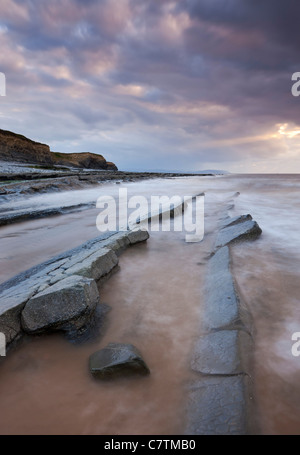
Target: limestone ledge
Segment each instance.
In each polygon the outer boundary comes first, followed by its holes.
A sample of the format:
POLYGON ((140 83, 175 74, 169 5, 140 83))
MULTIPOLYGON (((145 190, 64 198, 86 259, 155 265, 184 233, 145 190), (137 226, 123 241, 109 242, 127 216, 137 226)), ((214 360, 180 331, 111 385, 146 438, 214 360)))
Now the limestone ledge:
POLYGON ((134 229, 129 231, 106 233, 78 247, 63 253, 23 273, 0 285, 0 331, 6 335, 7 350, 26 334, 38 334, 50 331, 61 331, 73 337, 80 335, 87 330, 95 315, 107 311, 106 305, 101 305, 97 284, 108 277, 118 266, 119 256, 124 249, 133 244, 147 240, 149 236, 148 230, 134 229))
POLYGON ((232 218, 228 216, 228 211, 234 207, 233 201, 229 201, 217 232, 215 245, 208 263, 206 281, 204 314, 198 336, 195 342, 190 367, 194 374, 194 378, 188 386, 187 419, 185 434, 194 435, 238 435, 251 433, 253 429, 253 401, 251 371, 252 367, 251 358, 253 348, 252 327, 251 318, 247 309, 239 297, 231 270, 230 247, 239 243, 257 239, 263 231, 249 214, 232 218))

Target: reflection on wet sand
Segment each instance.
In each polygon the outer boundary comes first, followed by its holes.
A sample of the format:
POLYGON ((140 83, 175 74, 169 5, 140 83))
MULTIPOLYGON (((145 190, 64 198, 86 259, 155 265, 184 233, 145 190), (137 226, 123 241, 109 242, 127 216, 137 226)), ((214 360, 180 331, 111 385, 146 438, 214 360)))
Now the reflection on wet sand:
POLYGON ((189 377, 189 355, 201 310, 201 267, 195 263, 205 259, 203 252, 194 253, 195 247, 189 247, 180 239, 168 242, 167 233, 159 233, 144 244, 130 248, 120 258, 121 269, 109 279, 100 291, 102 301, 111 306, 105 335, 97 341, 80 346, 73 346, 56 335, 34 340, 11 354, 3 364, 0 372, 2 412, 0 418, 0 430, 2 434, 125 434, 180 434, 183 428, 184 410, 184 386, 189 377), (135 344, 142 353, 151 371, 150 377, 119 380, 110 383, 97 382, 88 372, 88 356, 110 342, 123 342, 135 344))
MULTIPOLYGON (((265 434, 300 434, 299 371, 299 358, 291 355, 291 334, 300 330, 298 265, 300 257, 300 240, 297 229, 300 219, 300 204, 298 199, 300 184, 299 176, 227 176, 219 178, 190 178, 164 182, 158 191, 164 194, 194 194, 205 190, 205 239, 199 244, 186 244, 182 233, 153 233, 147 243, 130 248, 120 258, 121 269, 100 289, 101 301, 111 306, 106 330, 102 338, 79 346, 71 345, 58 335, 37 338, 27 342, 5 359, 0 368, 0 396, 2 411, 0 418, 0 433, 6 434, 180 434, 184 425, 185 384, 190 379, 189 358, 194 338, 197 334, 203 307, 203 280, 207 257, 211 250, 217 215, 222 203, 230 194, 240 191, 230 215, 250 213, 263 229, 263 235, 254 243, 243 243, 243 248, 233 247, 233 269, 240 295, 253 316, 255 340, 255 397, 260 419, 261 432, 265 434), (88 355, 110 342, 127 342, 135 344, 141 351, 151 371, 150 377, 118 381, 108 384, 100 383, 91 378, 87 366, 88 355)), ((94 225, 98 210, 89 210, 80 214, 71 214, 44 220, 37 220, 1 228, 2 245, 1 253, 4 276, 9 277, 59 252, 70 248, 98 235, 94 225)), ((145 195, 157 190, 153 181, 147 186, 145 182, 134 188, 145 195)))

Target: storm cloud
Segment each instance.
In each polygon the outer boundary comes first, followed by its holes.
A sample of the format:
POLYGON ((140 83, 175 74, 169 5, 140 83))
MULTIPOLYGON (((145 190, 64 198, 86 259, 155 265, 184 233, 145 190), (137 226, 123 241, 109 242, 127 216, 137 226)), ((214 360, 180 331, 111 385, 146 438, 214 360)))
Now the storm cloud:
POLYGON ((300 99, 291 95, 292 74, 300 70, 299 52, 300 32, 299 24, 300 4, 295 0, 192 0, 171 1, 167 0, 67 0, 63 2, 56 0, 2 0, 0 7, 0 71, 6 74, 6 97, 0 97, 0 127, 23 134, 35 140, 48 143, 54 152, 92 152, 101 154, 124 170, 176 169, 180 170, 223 169, 234 172, 300 172, 299 111, 300 99))

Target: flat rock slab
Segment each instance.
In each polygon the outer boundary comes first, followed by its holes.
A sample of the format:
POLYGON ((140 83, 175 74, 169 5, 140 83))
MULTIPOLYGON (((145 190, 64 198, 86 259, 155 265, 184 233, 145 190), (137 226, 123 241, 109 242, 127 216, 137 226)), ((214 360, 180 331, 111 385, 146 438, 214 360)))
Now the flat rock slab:
POLYGON ((81 262, 75 264, 63 272, 67 275, 79 275, 91 278, 97 281, 102 277, 108 274, 118 263, 118 258, 115 252, 107 248, 100 248, 98 251, 92 254, 81 262))
POLYGON ((207 295, 205 313, 203 319, 205 329, 219 329, 225 326, 233 325, 239 320, 239 305, 237 295, 235 289, 233 279, 230 270, 230 259, 228 246, 221 248, 210 258, 207 277, 206 288, 207 295))
POLYGON ((228 217, 223 218, 218 234, 214 252, 209 261, 205 287, 206 295, 205 311, 202 322, 202 328, 206 333, 198 338, 195 344, 191 361, 191 368, 194 373, 195 379, 188 390, 187 419, 185 434, 196 435, 240 435, 247 434, 249 421, 249 375, 251 360, 250 352, 252 345, 252 339, 244 323, 245 314, 235 288, 234 278, 231 273, 230 252, 228 245, 239 241, 256 239, 262 231, 249 214, 232 218, 228 217))
MULTIPOLYGON (((107 239, 103 241, 102 242, 103 247, 107 247, 113 250, 117 255, 118 256, 126 249, 129 244, 130 246, 130 241, 128 235, 124 235, 124 231, 122 231, 118 233, 113 235, 112 237, 107 239)), ((148 236, 149 238, 149 233, 148 236)))
POLYGON ((246 434, 246 407, 244 395, 245 395, 245 378, 240 374, 239 376, 213 376, 203 377, 193 383, 189 391, 189 396, 187 408, 187 421, 185 434, 190 435, 242 435, 246 434))
MULTIPOLYGON (((77 318, 75 323, 73 311, 74 307, 72 303, 76 302, 77 309, 74 313, 78 316, 85 308, 88 313, 92 308, 85 295, 82 300, 82 308, 68 285, 68 290, 62 291, 60 283, 64 286, 68 281, 62 281, 77 275, 76 280, 80 280, 80 276, 97 281, 110 276, 111 271, 116 270, 118 266, 118 257, 127 246, 147 240, 149 236, 149 232, 136 227, 132 230, 115 232, 107 232, 96 238, 88 241, 77 247, 62 253, 40 264, 25 271, 5 282, 0 284, 0 299, 1 303, 0 314, 0 331, 6 335, 7 348, 15 341, 21 338, 24 334, 23 328, 27 327, 27 333, 44 332, 48 326, 50 331, 56 328, 75 334, 78 327, 83 330, 82 324, 88 315, 77 318), (58 307, 62 302, 62 294, 70 296, 69 314, 71 319, 67 329, 67 322, 63 322, 67 314, 67 305, 64 300, 62 313, 58 307), (39 306, 39 321, 34 322, 33 311, 34 305, 39 306), (45 322, 46 308, 49 316, 49 323, 45 322), (26 304, 26 309, 23 316, 23 323, 21 322, 22 314, 26 304), (58 302, 55 296, 59 289, 59 295, 58 302), (49 309, 53 303, 53 312, 49 309), (38 297, 39 305, 32 303, 37 302, 38 297)), ((82 289, 78 295, 78 299, 81 294, 82 289)), ((95 287, 96 283, 90 287, 95 287)))
POLYGON ((245 215, 241 215, 234 217, 229 217, 222 221, 222 228, 224 228, 238 224, 246 221, 250 221, 252 220, 252 216, 249 214, 245 215))
POLYGON ((210 333, 199 338, 196 343, 193 354, 191 364, 191 368, 195 371, 205 374, 236 374, 242 372, 242 367, 240 362, 239 345, 239 330, 222 330, 220 331, 210 333))
POLYGON ((168 216, 173 219, 176 215, 181 214, 184 210, 187 203, 188 202, 183 202, 181 201, 176 203, 164 204, 166 205, 161 207, 157 210, 154 210, 150 211, 146 214, 136 219, 136 224, 139 224, 143 222, 148 221, 152 219, 159 218, 161 221, 163 216, 168 216))
POLYGON ((51 286, 44 291, 37 294, 26 303, 21 315, 21 322, 23 330, 27 333, 40 333, 50 329, 53 330, 72 330, 76 327, 78 330, 88 322, 91 315, 99 302, 99 295, 97 286, 94 280, 88 278, 77 276, 71 276, 51 286))
POLYGON ((224 228, 220 230, 217 239, 215 247, 218 248, 225 246, 229 244, 244 240, 254 240, 259 237, 262 231, 257 222, 252 220, 249 220, 244 222, 238 223, 224 228))
POLYGON ((95 378, 100 379, 112 379, 118 377, 125 377, 133 375, 146 375, 150 374, 150 371, 137 348, 130 344, 110 343, 104 348, 92 354, 89 359, 89 365, 90 371, 95 378))

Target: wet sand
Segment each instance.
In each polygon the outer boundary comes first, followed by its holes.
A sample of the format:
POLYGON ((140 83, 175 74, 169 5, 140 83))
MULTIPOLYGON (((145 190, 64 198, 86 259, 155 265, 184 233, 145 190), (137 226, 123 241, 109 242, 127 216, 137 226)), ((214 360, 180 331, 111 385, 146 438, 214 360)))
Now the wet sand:
POLYGON ((0 398, 3 412, 0 417, 0 434, 101 434, 105 435, 128 434, 182 434, 184 425, 185 386, 189 378, 189 359, 194 335, 197 331, 202 305, 201 289, 204 254, 190 245, 188 249, 182 239, 168 241, 168 233, 157 233, 144 244, 130 248, 120 257, 120 270, 111 277, 100 291, 101 300, 112 307, 108 315, 108 323, 104 336, 97 341, 79 346, 72 345, 57 335, 37 338, 25 344, 7 357, 0 370, 0 398), (135 344, 141 352, 152 373, 148 378, 133 378, 114 381, 110 383, 100 382, 92 378, 88 370, 88 356, 110 342, 122 342, 135 344))
MULTIPOLYGON (((216 197, 206 217, 207 237, 199 244, 186 244, 184 232, 153 232, 146 243, 129 248, 120 256, 120 269, 100 289, 101 302, 111 305, 111 310, 108 314, 106 332, 99 339, 81 346, 73 346, 57 335, 34 338, 11 353, 5 360, 0 370, 0 397, 4 411, 0 419, 0 434, 183 434, 185 415, 186 385, 190 378, 189 364, 193 340, 198 332, 203 300, 203 284, 205 264, 211 248, 212 237, 209 232, 214 233, 216 220, 215 215, 219 209, 220 201, 216 197), (134 343, 141 352, 152 373, 148 378, 134 378, 119 380, 108 384, 94 380, 88 370, 88 357, 92 353, 110 342, 134 343)), ((77 233, 72 228, 73 240, 77 233)), ((29 231, 33 236, 40 231, 29 231)), ((64 226, 70 226, 67 220, 64 226)))
MULTIPOLYGON (((97 198, 109 194, 118 200, 119 188, 126 188, 128 192, 128 198, 137 194, 148 198, 152 195, 173 195, 175 185, 176 191, 181 195, 191 196, 200 192, 205 179, 209 181, 210 177, 194 177, 196 178, 159 179, 150 181, 131 183, 125 183, 118 185, 108 183, 94 188, 77 191, 65 191, 58 193, 49 193, 45 195, 36 195, 25 199, 26 205, 38 209, 44 207, 57 207, 61 205, 82 204, 93 204, 94 208, 89 209, 79 212, 28 221, 0 227, 0 284, 19 273, 48 259, 62 252, 73 248, 102 234, 96 228, 96 218, 100 211, 96 206, 97 198)), ((10 203, 10 210, 17 209, 24 203, 17 199, 14 204, 10 203)))
MULTIPOLYGON (((193 341, 198 332, 198 322, 203 312, 203 281, 207 256, 210 252, 216 225, 216 217, 223 201, 236 191, 241 192, 230 215, 250 213, 264 231, 259 240, 232 248, 234 273, 240 295, 253 316, 255 341, 254 363, 255 400, 258 411, 261 434, 300 434, 299 391, 299 359, 291 355, 291 334, 300 330, 298 269, 299 261, 299 236, 296 228, 300 220, 298 196, 300 187, 299 176, 227 176, 215 178, 180 180, 180 193, 194 194, 200 191, 206 191, 205 239, 199 244, 185 244, 182 233, 152 233, 147 243, 129 249, 120 258, 121 269, 107 281, 100 291, 102 302, 109 304, 112 309, 108 315, 108 325, 102 339, 80 346, 71 345, 59 336, 40 337, 21 346, 4 360, 0 369, 0 398, 2 405, 0 420, 0 434, 181 434, 184 424, 185 386, 190 377, 189 358, 193 341), (88 355, 110 342, 131 342, 140 348, 152 374, 147 378, 119 381, 112 384, 101 384, 90 377, 87 366, 88 355)), ((17 270, 21 271, 61 251, 67 249, 95 236, 95 211, 86 211, 80 218, 75 214, 44 220, 39 220, 1 228, 3 246, 1 263, 7 277, 17 270)), ((174 182, 165 182, 160 191, 166 194, 174 191, 174 182)), ((149 186, 134 188, 145 193, 156 190, 154 181, 149 186)))

